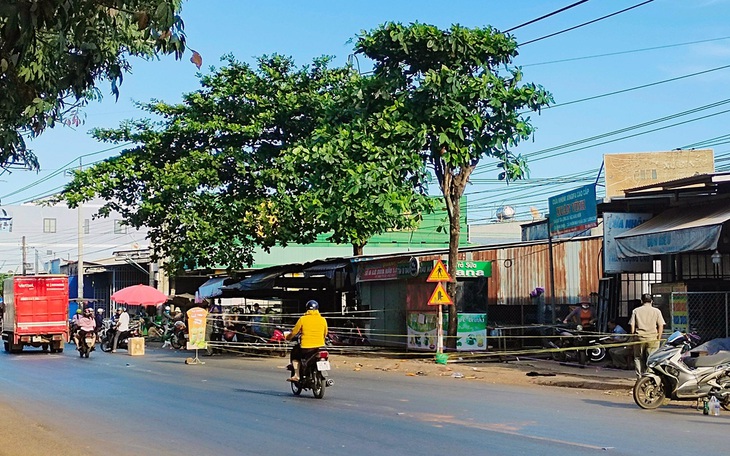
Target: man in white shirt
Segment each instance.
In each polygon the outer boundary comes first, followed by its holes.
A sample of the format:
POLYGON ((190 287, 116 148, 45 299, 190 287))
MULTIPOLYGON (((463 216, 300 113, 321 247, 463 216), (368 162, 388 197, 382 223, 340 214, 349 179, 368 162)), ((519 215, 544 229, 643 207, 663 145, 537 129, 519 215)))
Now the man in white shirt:
POLYGON ((129 336, 129 323, 130 319, 129 315, 126 310, 126 308, 121 307, 116 309, 117 317, 115 321, 115 331, 112 348, 112 353, 115 353, 117 348, 119 339, 129 336))

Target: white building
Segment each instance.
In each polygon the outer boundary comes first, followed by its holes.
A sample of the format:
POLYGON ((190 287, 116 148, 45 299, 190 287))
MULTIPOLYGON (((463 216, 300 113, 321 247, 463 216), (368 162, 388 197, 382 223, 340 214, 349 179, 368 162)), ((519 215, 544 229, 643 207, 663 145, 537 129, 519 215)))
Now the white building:
POLYGON ((78 247, 80 235, 82 240, 82 255, 85 262, 101 258, 110 258, 114 251, 144 249, 148 248, 147 229, 137 230, 122 224, 121 216, 114 214, 107 218, 92 218, 102 204, 98 202, 90 202, 81 207, 81 223, 79 223, 79 209, 69 209, 66 205, 46 206, 36 203, 27 203, 15 206, 5 206, 0 209, 0 272, 18 274, 51 272, 52 263, 64 264, 69 261, 77 262, 79 255, 78 247))

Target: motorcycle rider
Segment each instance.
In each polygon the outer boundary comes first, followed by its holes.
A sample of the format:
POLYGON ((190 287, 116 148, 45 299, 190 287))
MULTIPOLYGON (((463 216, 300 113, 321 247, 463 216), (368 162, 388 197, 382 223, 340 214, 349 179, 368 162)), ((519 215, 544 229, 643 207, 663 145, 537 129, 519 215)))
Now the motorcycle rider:
POLYGON ((96 323, 96 332, 100 331, 103 326, 104 312, 106 311, 102 308, 97 308, 95 317, 96 323))
POLYGON ((579 306, 574 309, 567 315, 563 321, 564 324, 566 324, 570 321, 577 323, 583 326, 584 329, 589 326, 591 326, 595 323, 596 319, 595 311, 592 307, 590 302, 582 301, 579 306))
POLYGON ((77 347, 82 346, 79 344, 85 344, 85 337, 88 332, 95 332, 96 326, 96 321, 93 312, 93 308, 85 308, 82 315, 77 321, 78 329, 75 335, 76 343, 77 347))
POLYGON ((118 341, 129 335, 129 325, 130 319, 129 315, 124 307, 120 307, 116 309, 117 317, 115 323, 115 332, 111 352, 115 353, 118 345, 118 341))
POLYGON ((70 328, 70 333, 75 335, 78 330, 79 326, 78 325, 78 321, 83 315, 83 311, 81 307, 78 307, 75 313, 71 319, 70 328))
POLYGON ((299 381, 299 373, 301 364, 301 360, 311 355, 325 345, 325 341, 328 331, 328 327, 326 319, 320 315, 318 302, 314 300, 310 300, 305 305, 306 311, 304 315, 299 318, 291 332, 286 335, 286 340, 291 340, 295 337, 301 334, 300 342, 292 348, 290 356, 290 361, 293 367, 293 374, 287 381, 295 382, 299 381))

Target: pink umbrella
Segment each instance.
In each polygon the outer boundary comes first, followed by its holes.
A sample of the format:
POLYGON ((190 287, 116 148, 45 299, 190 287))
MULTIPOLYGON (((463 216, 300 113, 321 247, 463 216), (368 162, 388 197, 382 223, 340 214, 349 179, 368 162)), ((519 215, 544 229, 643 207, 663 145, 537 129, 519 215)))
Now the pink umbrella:
POLYGON ((147 285, 140 284, 138 285, 130 286, 122 289, 112 294, 111 298, 114 302, 130 305, 158 305, 168 301, 168 296, 154 288, 147 285))

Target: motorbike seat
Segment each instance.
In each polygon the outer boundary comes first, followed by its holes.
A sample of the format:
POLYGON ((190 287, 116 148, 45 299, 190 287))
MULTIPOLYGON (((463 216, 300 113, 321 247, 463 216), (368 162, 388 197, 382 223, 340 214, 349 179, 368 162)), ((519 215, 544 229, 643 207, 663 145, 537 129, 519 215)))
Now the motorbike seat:
POLYGON ((711 355, 702 356, 694 357, 688 357, 684 359, 684 364, 691 368, 704 367, 710 367, 725 363, 730 363, 730 351, 719 351, 718 353, 711 355))

